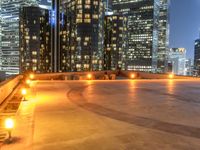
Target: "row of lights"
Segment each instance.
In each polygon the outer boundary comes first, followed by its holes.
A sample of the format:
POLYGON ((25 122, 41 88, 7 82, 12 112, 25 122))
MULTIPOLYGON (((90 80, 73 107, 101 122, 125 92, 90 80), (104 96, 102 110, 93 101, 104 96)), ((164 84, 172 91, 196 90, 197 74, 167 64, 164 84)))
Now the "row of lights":
MULTIPOLYGON (((131 79, 135 79, 137 77, 136 74, 132 73, 130 76, 131 79)), ((172 73, 171 72, 168 76, 169 79, 173 79, 174 78, 174 74, 172 73)), ((92 74, 87 74, 87 79, 90 80, 92 79, 92 74)))
MULTIPOLYGON (((6 118, 5 121, 5 128, 8 132, 8 141, 11 142, 12 142, 12 139, 11 132, 14 127, 14 119, 10 118, 6 118)), ((34 78, 34 74, 30 74, 28 80, 27 78, 26 83, 29 87, 31 83, 31 80, 35 79, 34 78)), ((25 100, 25 95, 26 97, 27 92, 26 88, 22 88, 21 91, 21 93, 23 97, 22 99, 25 100)))

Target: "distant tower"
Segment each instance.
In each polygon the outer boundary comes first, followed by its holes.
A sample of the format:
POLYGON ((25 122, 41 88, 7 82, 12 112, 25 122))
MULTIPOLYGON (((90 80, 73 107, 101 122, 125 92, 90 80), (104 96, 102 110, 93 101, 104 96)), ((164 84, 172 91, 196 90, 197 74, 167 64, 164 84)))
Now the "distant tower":
POLYGON ((194 69, 196 70, 196 74, 199 75, 200 75, 200 38, 195 40, 194 51, 194 69))
POLYGON ((160 6, 159 17, 158 34, 158 48, 157 55, 158 59, 157 66, 157 72, 162 73, 168 72, 167 71, 168 56, 169 50, 169 10, 170 0, 160 0, 160 6))

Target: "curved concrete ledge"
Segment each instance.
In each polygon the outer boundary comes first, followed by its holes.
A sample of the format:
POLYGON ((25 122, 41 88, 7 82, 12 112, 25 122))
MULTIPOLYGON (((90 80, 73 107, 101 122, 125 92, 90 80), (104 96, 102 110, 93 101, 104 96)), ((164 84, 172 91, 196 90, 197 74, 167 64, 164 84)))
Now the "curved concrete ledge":
POLYGON ((15 88, 19 83, 23 76, 22 75, 18 75, 18 76, 13 77, 1 83, 0 84, 0 104, 12 93, 15 88))

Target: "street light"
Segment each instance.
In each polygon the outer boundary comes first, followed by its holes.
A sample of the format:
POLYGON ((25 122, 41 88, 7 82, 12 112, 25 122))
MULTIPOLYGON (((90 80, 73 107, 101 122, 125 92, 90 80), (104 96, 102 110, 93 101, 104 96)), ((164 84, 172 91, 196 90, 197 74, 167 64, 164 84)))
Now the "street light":
POLYGON ((25 97, 27 93, 27 91, 24 87, 21 91, 22 96, 23 96, 22 100, 25 101, 26 100, 25 97))
POLYGON ((8 132, 8 136, 9 134, 8 139, 10 143, 11 141, 11 137, 12 139, 11 132, 14 127, 14 120, 11 118, 7 118, 5 121, 5 127, 8 132))
POLYGON ((92 75, 90 74, 88 74, 87 77, 90 81, 92 77, 92 75))
POLYGON ((174 77, 174 74, 172 73, 167 76, 171 79, 175 78, 174 77))

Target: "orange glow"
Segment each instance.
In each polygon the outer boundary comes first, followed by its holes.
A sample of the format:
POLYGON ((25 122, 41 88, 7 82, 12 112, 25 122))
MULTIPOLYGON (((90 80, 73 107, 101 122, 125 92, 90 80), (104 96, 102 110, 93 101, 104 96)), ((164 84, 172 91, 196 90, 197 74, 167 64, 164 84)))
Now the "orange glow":
POLYGON ((27 93, 27 91, 24 87, 21 91, 22 96, 23 95, 26 95, 27 93))
POLYGON ((87 77, 89 80, 93 77, 92 76, 91 74, 88 74, 87 77))
POLYGON ((34 74, 31 74, 29 75, 30 79, 34 79, 34 74))
POLYGON ((14 120, 10 118, 7 118, 5 121, 5 128, 8 129, 13 129, 14 127, 14 120))
POLYGON ((169 74, 169 78, 172 79, 174 78, 174 74, 170 73, 172 74, 169 74))
POLYGON ((27 79, 26 81, 27 82, 25 83, 29 85, 31 82, 31 80, 27 79))
POLYGON ((135 74, 131 74, 131 79, 134 79, 135 78, 135 74))

